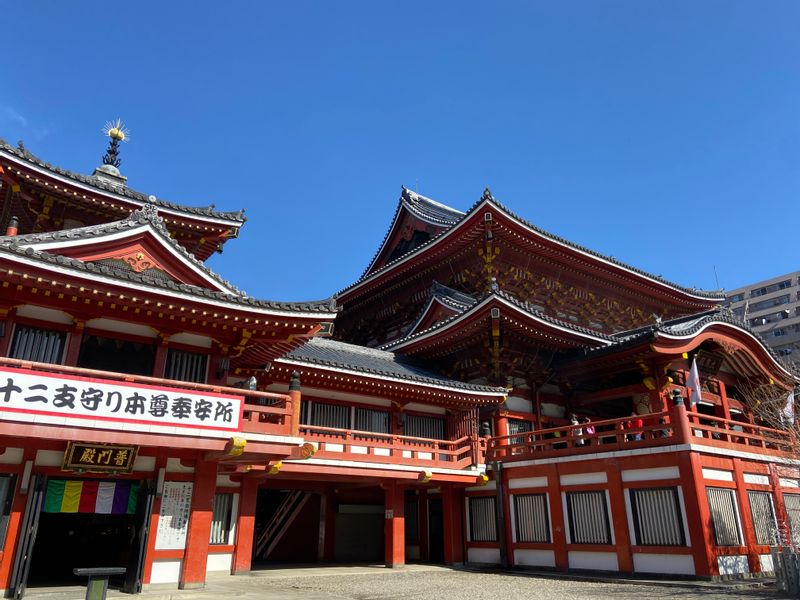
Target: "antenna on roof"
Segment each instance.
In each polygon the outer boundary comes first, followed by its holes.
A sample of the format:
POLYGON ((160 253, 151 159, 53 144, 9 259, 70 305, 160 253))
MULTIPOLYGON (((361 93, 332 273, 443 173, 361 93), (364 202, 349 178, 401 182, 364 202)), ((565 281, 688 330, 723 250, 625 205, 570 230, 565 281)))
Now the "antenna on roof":
POLYGON ((722 289, 720 285, 719 280, 717 273, 717 271, 715 265, 712 265, 713 267, 717 290, 722 289))

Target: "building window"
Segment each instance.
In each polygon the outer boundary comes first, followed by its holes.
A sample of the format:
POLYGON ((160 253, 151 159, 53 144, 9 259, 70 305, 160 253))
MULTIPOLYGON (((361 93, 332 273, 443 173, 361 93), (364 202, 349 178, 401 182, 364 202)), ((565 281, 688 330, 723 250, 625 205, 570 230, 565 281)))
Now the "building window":
POLYGON ((740 523, 734 494, 734 490, 708 487, 707 492, 708 503, 712 519, 716 546, 737 546, 741 545, 740 523))
POLYGON ((792 541, 796 545, 800 545, 800 494, 784 494, 783 496, 784 504, 787 515, 792 541))
POLYGON ((521 419, 508 419, 507 424, 508 430, 508 434, 516 437, 509 438, 509 443, 514 444, 523 443, 525 440, 525 436, 516 434, 523 434, 532 431, 532 422, 521 419))
POLYGON ((756 543, 760 545, 773 545, 777 543, 777 527, 771 495, 767 492, 750 490, 748 493, 752 519, 756 538, 756 543))
POLYGON ((382 433, 390 433, 390 414, 388 411, 355 407, 355 430, 382 433))
POLYGON ((570 539, 572 544, 612 544, 605 491, 582 491, 580 492, 570 492, 566 494, 570 539))
POLYGON ((166 361, 165 378, 173 380, 200 383, 205 383, 207 380, 207 371, 208 355, 200 353, 171 349, 169 348, 166 361))
POLYGON ((517 494, 513 496, 516 526, 516 541, 527 543, 550 543, 550 533, 548 509, 546 494, 517 494))
POLYGON ((406 436, 430 439, 445 440, 445 422, 444 418, 435 416, 426 416, 409 414, 405 416, 405 425, 404 432, 406 436))
POLYGON ((301 422, 306 425, 342 429, 350 429, 350 406, 312 401, 307 402, 303 401, 301 407, 302 411, 301 416, 301 422))
POLYGON ((209 543, 212 545, 231 545, 231 540, 233 500, 234 493, 216 493, 213 500, 211 532, 209 543))
POLYGON ((744 293, 739 293, 729 297, 729 302, 739 302, 743 300, 744 300, 744 293))
POLYGON ((155 354, 155 344, 110 338, 89 334, 84 334, 77 366, 84 368, 95 369, 113 372, 152 376, 155 354))
POLYGON ((679 501, 678 490, 675 486, 666 488, 638 489, 630 489, 630 500, 636 540, 636 545, 663 546, 685 546, 685 536, 679 501))
POLYGON ((66 332, 56 331, 21 325, 16 325, 9 358, 54 364, 61 364, 66 338, 66 332))
POLYGON ((495 497, 491 496, 484 497, 475 497, 469 498, 469 511, 470 541, 477 542, 492 542, 497 541, 495 506, 495 497))

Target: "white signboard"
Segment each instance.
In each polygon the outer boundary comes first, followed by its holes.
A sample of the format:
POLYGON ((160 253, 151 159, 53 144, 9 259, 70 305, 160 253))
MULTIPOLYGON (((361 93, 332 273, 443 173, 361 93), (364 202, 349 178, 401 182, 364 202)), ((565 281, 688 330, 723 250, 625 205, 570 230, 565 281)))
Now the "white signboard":
POLYGON ((166 481, 164 485, 159 516, 155 548, 159 550, 174 549, 185 549, 191 505, 193 486, 193 482, 172 482, 166 481))
POLYGON ((162 388, 150 385, 38 372, 2 367, 0 371, 0 414, 5 412, 48 415, 100 421, 135 423, 145 425, 160 425, 178 428, 177 433, 181 433, 180 428, 199 429, 237 431, 241 429, 243 397, 207 392, 162 388))

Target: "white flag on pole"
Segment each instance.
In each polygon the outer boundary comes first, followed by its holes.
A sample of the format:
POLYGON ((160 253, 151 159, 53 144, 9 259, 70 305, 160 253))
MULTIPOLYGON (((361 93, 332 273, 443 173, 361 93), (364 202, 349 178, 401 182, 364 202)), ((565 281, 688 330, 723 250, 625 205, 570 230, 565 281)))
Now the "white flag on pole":
POLYGON ((795 396, 794 390, 788 394, 785 405, 782 412, 784 417, 788 424, 794 424, 795 420, 795 396))
POLYGON ((691 390, 690 405, 690 409, 693 409, 698 402, 702 400, 699 374, 696 363, 696 359, 693 359, 692 365, 690 371, 687 382, 687 388, 691 390))

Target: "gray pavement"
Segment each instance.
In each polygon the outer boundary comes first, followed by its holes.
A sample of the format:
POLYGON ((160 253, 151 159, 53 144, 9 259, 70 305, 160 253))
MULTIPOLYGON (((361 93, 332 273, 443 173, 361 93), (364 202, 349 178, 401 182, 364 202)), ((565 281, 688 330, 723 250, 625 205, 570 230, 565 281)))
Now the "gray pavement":
MULTIPOLYGON (((177 590, 171 585, 152 585, 138 599, 143 600, 387 600, 496 600, 529 600, 533 598, 544 600, 591 600, 605 598, 620 600, 641 600, 645 597, 674 600, 764 600, 776 597, 775 587, 768 582, 753 581, 720 583, 629 579, 593 575, 537 574, 525 572, 470 571, 427 565, 410 565, 400 569, 387 569, 381 566, 336 565, 307 567, 273 568, 256 571, 249 575, 233 577, 223 574, 211 574, 203 590, 177 590)), ((29 589, 26 600, 83 600, 86 591, 76 588, 29 589)), ((111 590, 107 598, 131 600, 132 596, 111 590)))

